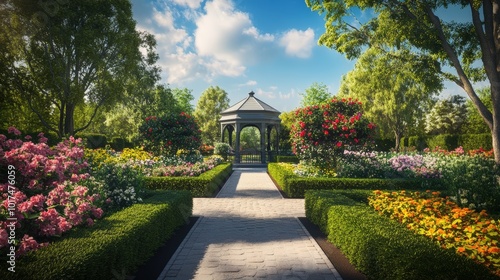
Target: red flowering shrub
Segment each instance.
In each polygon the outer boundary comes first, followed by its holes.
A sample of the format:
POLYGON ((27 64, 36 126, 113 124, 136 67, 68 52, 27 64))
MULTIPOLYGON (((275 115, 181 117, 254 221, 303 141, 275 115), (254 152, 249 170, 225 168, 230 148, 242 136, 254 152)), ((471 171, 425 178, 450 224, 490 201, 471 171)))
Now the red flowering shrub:
POLYGON ((300 159, 308 162, 313 165, 325 167, 335 167, 335 156, 341 154, 345 147, 359 146, 364 145, 371 136, 375 125, 369 122, 363 116, 361 103, 356 100, 350 99, 345 99, 339 100, 335 98, 325 104, 300 108, 295 111, 295 120, 291 128, 290 136, 292 143, 293 151, 300 159))
MULTIPOLYGON (((51 149, 46 143, 47 139, 41 133, 37 144, 19 139, 9 139, 4 135, 0 134, 0 193, 0 251, 4 257, 15 246, 16 255, 20 255, 45 245, 51 236, 59 236, 73 227, 83 224, 92 225, 95 218, 101 218, 103 211, 94 204, 98 196, 90 194, 88 188, 79 184, 83 180, 87 179, 90 175, 86 172, 87 164, 83 159, 83 147, 80 139, 69 138, 51 149)), ((17 136, 21 133, 16 129, 11 127, 8 132, 17 136)))
POLYGON ((193 117, 185 113, 181 113, 178 115, 172 114, 168 114, 162 117, 151 116, 146 118, 144 123, 140 127, 139 131, 141 139, 146 149, 158 155, 173 155, 180 149, 192 150, 200 148, 201 142, 201 132, 193 117))

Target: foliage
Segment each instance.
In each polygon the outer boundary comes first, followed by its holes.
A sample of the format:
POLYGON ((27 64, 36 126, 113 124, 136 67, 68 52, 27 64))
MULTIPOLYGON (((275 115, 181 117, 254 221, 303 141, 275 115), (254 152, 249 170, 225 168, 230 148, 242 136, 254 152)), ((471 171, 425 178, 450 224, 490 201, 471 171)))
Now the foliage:
POLYGON ((134 74, 141 63, 146 63, 151 50, 146 47, 151 43, 142 34, 136 31, 132 13, 131 3, 119 0, 109 1, 94 0, 82 2, 68 1, 42 5, 51 16, 40 10, 39 5, 29 5, 21 1, 8 0, 6 4, 0 6, 0 12, 9 15, 2 20, 1 36, 5 39, 5 48, 0 55, 0 60, 6 67, 1 69, 2 85, 10 89, 12 93, 25 100, 29 109, 35 113, 46 129, 57 133, 59 137, 71 135, 86 128, 92 121, 98 110, 115 103, 126 90, 129 81, 141 77, 134 74), (82 127, 75 127, 75 109, 85 104, 86 100, 95 105, 90 117, 82 127), (140 53, 140 46, 148 50, 145 56, 140 53))
POLYGON ((223 163, 218 165, 214 168, 196 177, 145 177, 145 188, 153 190, 189 190, 194 197, 212 197, 230 175, 232 172, 232 163, 223 163))
POLYGON ((426 186, 421 179, 400 179, 362 178, 337 178, 315 177, 301 177, 294 173, 295 168, 293 164, 279 163, 268 163, 268 170, 269 174, 281 189, 285 193, 290 197, 303 197, 306 191, 316 189, 350 189, 363 189, 367 190, 372 189, 413 189, 420 190, 426 187, 426 186))
POLYGON ((439 192, 412 193, 403 191, 399 192, 389 192, 375 191, 374 196, 369 198, 369 205, 381 214, 398 221, 414 232, 426 236, 438 244, 443 248, 455 250, 458 254, 464 255, 486 266, 496 274, 500 276, 500 248, 498 247, 500 239, 500 230, 497 225, 499 222, 487 216, 486 211, 476 212, 467 208, 463 208, 441 196, 439 192))
POLYGON ((152 116, 146 118, 139 131, 142 142, 147 150, 152 152, 156 155, 173 155, 180 149, 194 150, 199 148, 201 144, 200 133, 197 123, 192 116, 191 116, 183 112, 178 115, 170 114, 160 117, 152 116))
POLYGON ((398 151, 401 137, 406 134, 417 132, 416 128, 420 127, 426 111, 432 100, 442 87, 441 78, 434 72, 427 71, 427 67, 433 67, 433 61, 428 57, 419 57, 403 47, 394 50, 382 51, 376 48, 369 49, 359 57, 353 70, 343 77, 338 96, 357 98, 364 104, 363 108, 367 118, 376 123, 380 137, 390 137, 395 139, 395 150, 398 151), (404 60, 398 59, 405 56, 404 60))
MULTIPOLYGON (((384 49, 405 45, 419 56, 429 56, 433 58, 434 67, 427 67, 428 75, 438 74, 462 87, 492 133, 493 146, 496 162, 500 165, 500 126, 493 112, 500 112, 500 103, 494 101, 500 99, 500 87, 496 86, 500 82, 498 65, 500 49, 494 47, 500 44, 498 33, 500 18, 496 17, 495 3, 484 1, 435 1, 431 2, 422 0, 412 1, 348 1, 306 0, 307 6, 325 16, 325 32, 319 39, 320 44, 333 48, 351 58, 359 57, 366 47, 384 49), (487 79, 491 93, 489 97, 493 106, 491 111, 480 99, 473 83, 487 79), (445 20, 445 16, 455 9, 461 9, 470 13, 468 19, 461 21, 445 20), (374 16, 362 23, 352 16, 357 13, 358 9, 374 11, 374 16), (446 66, 451 66, 454 71, 446 71, 446 66)), ((403 61, 407 57, 400 57, 403 61)))
POLYGON ((260 150, 260 131, 257 127, 253 126, 246 126, 241 130, 240 135, 240 149, 242 150, 249 149, 256 150, 260 150))
MULTIPOLYGON (((464 279, 499 279, 484 267, 450 250, 444 250, 432 241, 422 236, 417 235, 396 222, 378 214, 363 201, 363 192, 349 190, 337 190, 333 191, 308 191, 305 200, 306 216, 323 230, 330 242, 337 246, 353 265, 370 279, 464 279)), ((369 194, 364 193, 365 200, 369 194)))
POLYGON ((180 112, 186 112, 186 113, 191 115, 194 113, 194 109, 192 104, 191 103, 194 99, 193 95, 192 94, 192 90, 185 88, 179 89, 181 88, 174 88, 173 90, 172 88, 172 93, 175 99, 176 103, 177 110, 180 112))
POLYGON ((428 134, 459 134, 466 119, 467 111, 465 104, 465 98, 458 95, 454 95, 447 99, 440 100, 437 102, 426 116, 425 123, 425 129, 428 134))
MULTIPOLYGON (((104 212, 97 205, 100 199, 105 199, 82 184, 90 175, 86 172, 87 164, 83 159, 83 149, 80 139, 69 138, 51 149, 46 143, 47 141, 42 132, 39 136, 39 143, 13 138, 9 139, 4 135, 0 135, 0 171, 4 174, 10 174, 12 179, 7 180, 7 175, 0 182, 0 188, 2 195, 0 199, 0 250, 5 257, 8 246, 16 245, 16 255, 21 255, 45 245, 54 236, 59 236, 74 227, 85 224, 90 226, 94 224, 94 219, 100 218, 104 212), (7 229, 12 223, 8 218, 15 218, 16 236, 11 241, 7 229)), ((8 130, 15 136, 22 134, 16 129, 12 127, 8 130)))
POLYGON ((181 176, 194 177, 198 176, 207 171, 212 169, 220 163, 221 163, 221 158, 216 157, 212 157, 202 162, 194 162, 196 163, 187 162, 182 165, 178 165, 162 166, 154 168, 152 172, 152 176, 156 177, 160 177, 164 176, 169 177, 179 177, 181 176))
MULTIPOLYGON (((498 171, 498 167, 493 159, 478 155, 470 156, 441 155, 438 162, 440 171, 443 177, 443 180, 448 189, 454 197, 454 200, 461 206, 480 209, 494 209, 498 210, 500 199, 500 187, 497 181, 498 171)), ((478 152, 472 151, 473 155, 478 152)))
POLYGON ((221 139, 220 128, 218 122, 221 116, 221 112, 229 107, 229 100, 227 92, 220 88, 211 86, 202 93, 199 99, 194 112, 194 116, 200 125, 200 127, 203 143, 212 145, 221 139))
MULTIPOLYGON (((471 134, 482 134, 486 133, 490 134, 489 137, 491 143, 491 137, 490 130, 477 110, 474 106, 474 104, 468 99, 465 104, 467 112, 467 117, 464 124, 462 129, 464 133, 471 134)), ((487 87, 478 89, 477 93, 480 99, 491 112, 493 109, 492 99, 490 98, 491 94, 490 88, 487 87)))
POLYGON ((328 88, 325 84, 321 83, 314 82, 310 87, 305 90, 305 93, 301 93, 302 98, 300 104, 303 107, 318 105, 327 102, 332 98, 332 94, 329 92, 328 88))
POLYGON ((143 175, 141 171, 137 169, 130 163, 123 163, 103 162, 99 167, 92 170, 92 173, 96 180, 102 182, 102 184, 98 190, 107 198, 106 203, 108 208, 123 208, 142 201, 141 194, 143 187, 143 175))
POLYGON ((227 156, 230 154, 231 150, 231 148, 229 144, 225 143, 215 143, 214 152, 215 155, 219 155, 223 157, 225 161, 226 159, 227 161, 227 156))
POLYGON ((147 261, 162 244, 171 237, 176 229, 185 224, 192 213, 192 198, 188 191, 179 192, 167 191, 157 193, 142 203, 131 206, 106 217, 98 222, 92 228, 69 232, 68 237, 19 260, 16 266, 16 272, 12 273, 3 268, 0 272, 0 279, 30 279, 34 280, 71 279, 112 279, 122 274, 129 275, 134 274, 139 265, 147 261))
POLYGON ((330 102, 319 105, 296 109, 294 122, 290 135, 294 152, 300 159, 305 161, 309 164, 317 166, 324 169, 335 167, 335 159, 343 150, 347 146, 362 146, 368 142, 375 126, 364 118, 361 108, 361 103, 352 99, 344 99, 338 100, 334 97, 330 102))

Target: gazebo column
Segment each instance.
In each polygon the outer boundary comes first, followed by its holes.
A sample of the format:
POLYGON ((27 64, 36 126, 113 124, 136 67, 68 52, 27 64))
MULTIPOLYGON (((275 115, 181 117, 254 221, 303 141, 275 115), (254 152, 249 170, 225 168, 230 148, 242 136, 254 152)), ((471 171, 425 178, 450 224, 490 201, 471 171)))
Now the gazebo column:
POLYGON ((266 163, 266 148, 265 143, 266 125, 267 127, 266 123, 261 123, 260 126, 260 141, 261 159, 261 163, 266 163))
POLYGON ((235 157, 234 162, 236 163, 240 163, 240 139, 241 125, 240 123, 236 123, 236 133, 235 150, 235 157))

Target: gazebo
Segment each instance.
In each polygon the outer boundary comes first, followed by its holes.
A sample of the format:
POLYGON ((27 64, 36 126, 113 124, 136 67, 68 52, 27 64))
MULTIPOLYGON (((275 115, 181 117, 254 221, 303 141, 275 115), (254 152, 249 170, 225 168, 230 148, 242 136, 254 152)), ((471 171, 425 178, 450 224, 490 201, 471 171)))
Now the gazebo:
MULTIPOLYGON (((248 94, 248 97, 235 104, 221 113, 221 117, 219 121, 221 125, 221 139, 224 144, 225 140, 224 136, 226 129, 228 132, 228 141, 231 146, 232 142, 232 134, 235 130, 234 159, 234 163, 242 163, 242 152, 240 148, 240 135, 242 130, 248 126, 255 126, 260 132, 260 155, 259 163, 267 163, 266 153, 271 159, 273 152, 271 142, 271 133, 274 128, 278 136, 279 128, 280 120, 279 118, 280 112, 264 102, 255 97, 253 91, 248 94)), ((274 145, 277 153, 278 145, 278 137, 276 137, 274 145)))

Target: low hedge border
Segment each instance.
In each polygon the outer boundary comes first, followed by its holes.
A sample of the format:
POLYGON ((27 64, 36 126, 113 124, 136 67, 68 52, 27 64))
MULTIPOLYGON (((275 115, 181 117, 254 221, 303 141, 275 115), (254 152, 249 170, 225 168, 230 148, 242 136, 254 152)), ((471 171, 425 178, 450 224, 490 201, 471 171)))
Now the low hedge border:
POLYGON ((357 178, 306 178, 295 175, 293 172, 276 163, 268 163, 268 172, 269 174, 288 197, 297 198, 303 198, 306 191, 313 189, 326 189, 330 190, 335 189, 367 189, 371 190, 380 189, 391 189, 395 190, 412 189, 418 190, 427 189, 433 189, 437 190, 441 188, 438 181, 427 181, 416 179, 381 179, 371 178, 367 179, 357 178))
POLYGON ((453 251, 443 249, 425 237, 417 235, 412 232, 399 223, 378 214, 365 203, 370 192, 365 190, 330 190, 307 191, 305 198, 306 215, 309 220, 320 227, 327 236, 328 240, 340 249, 355 267, 371 279, 400 279, 404 280, 423 279, 500 279, 488 271, 485 267, 457 254, 453 251))
POLYGON ((223 163, 210 170, 196 177, 145 177, 145 187, 152 190, 189 190, 194 197, 211 197, 218 189, 227 178, 228 178, 232 171, 232 163, 223 163))
POLYGON ((192 212, 192 197, 188 191, 162 191, 139 204, 135 204, 98 221, 90 228, 79 228, 70 232, 60 240, 48 246, 27 255, 16 262, 15 273, 5 270, 0 271, 0 279, 28 279, 32 280, 75 279, 112 279, 132 273, 144 262, 149 259, 164 242, 172 236, 174 230, 186 223, 192 212))

